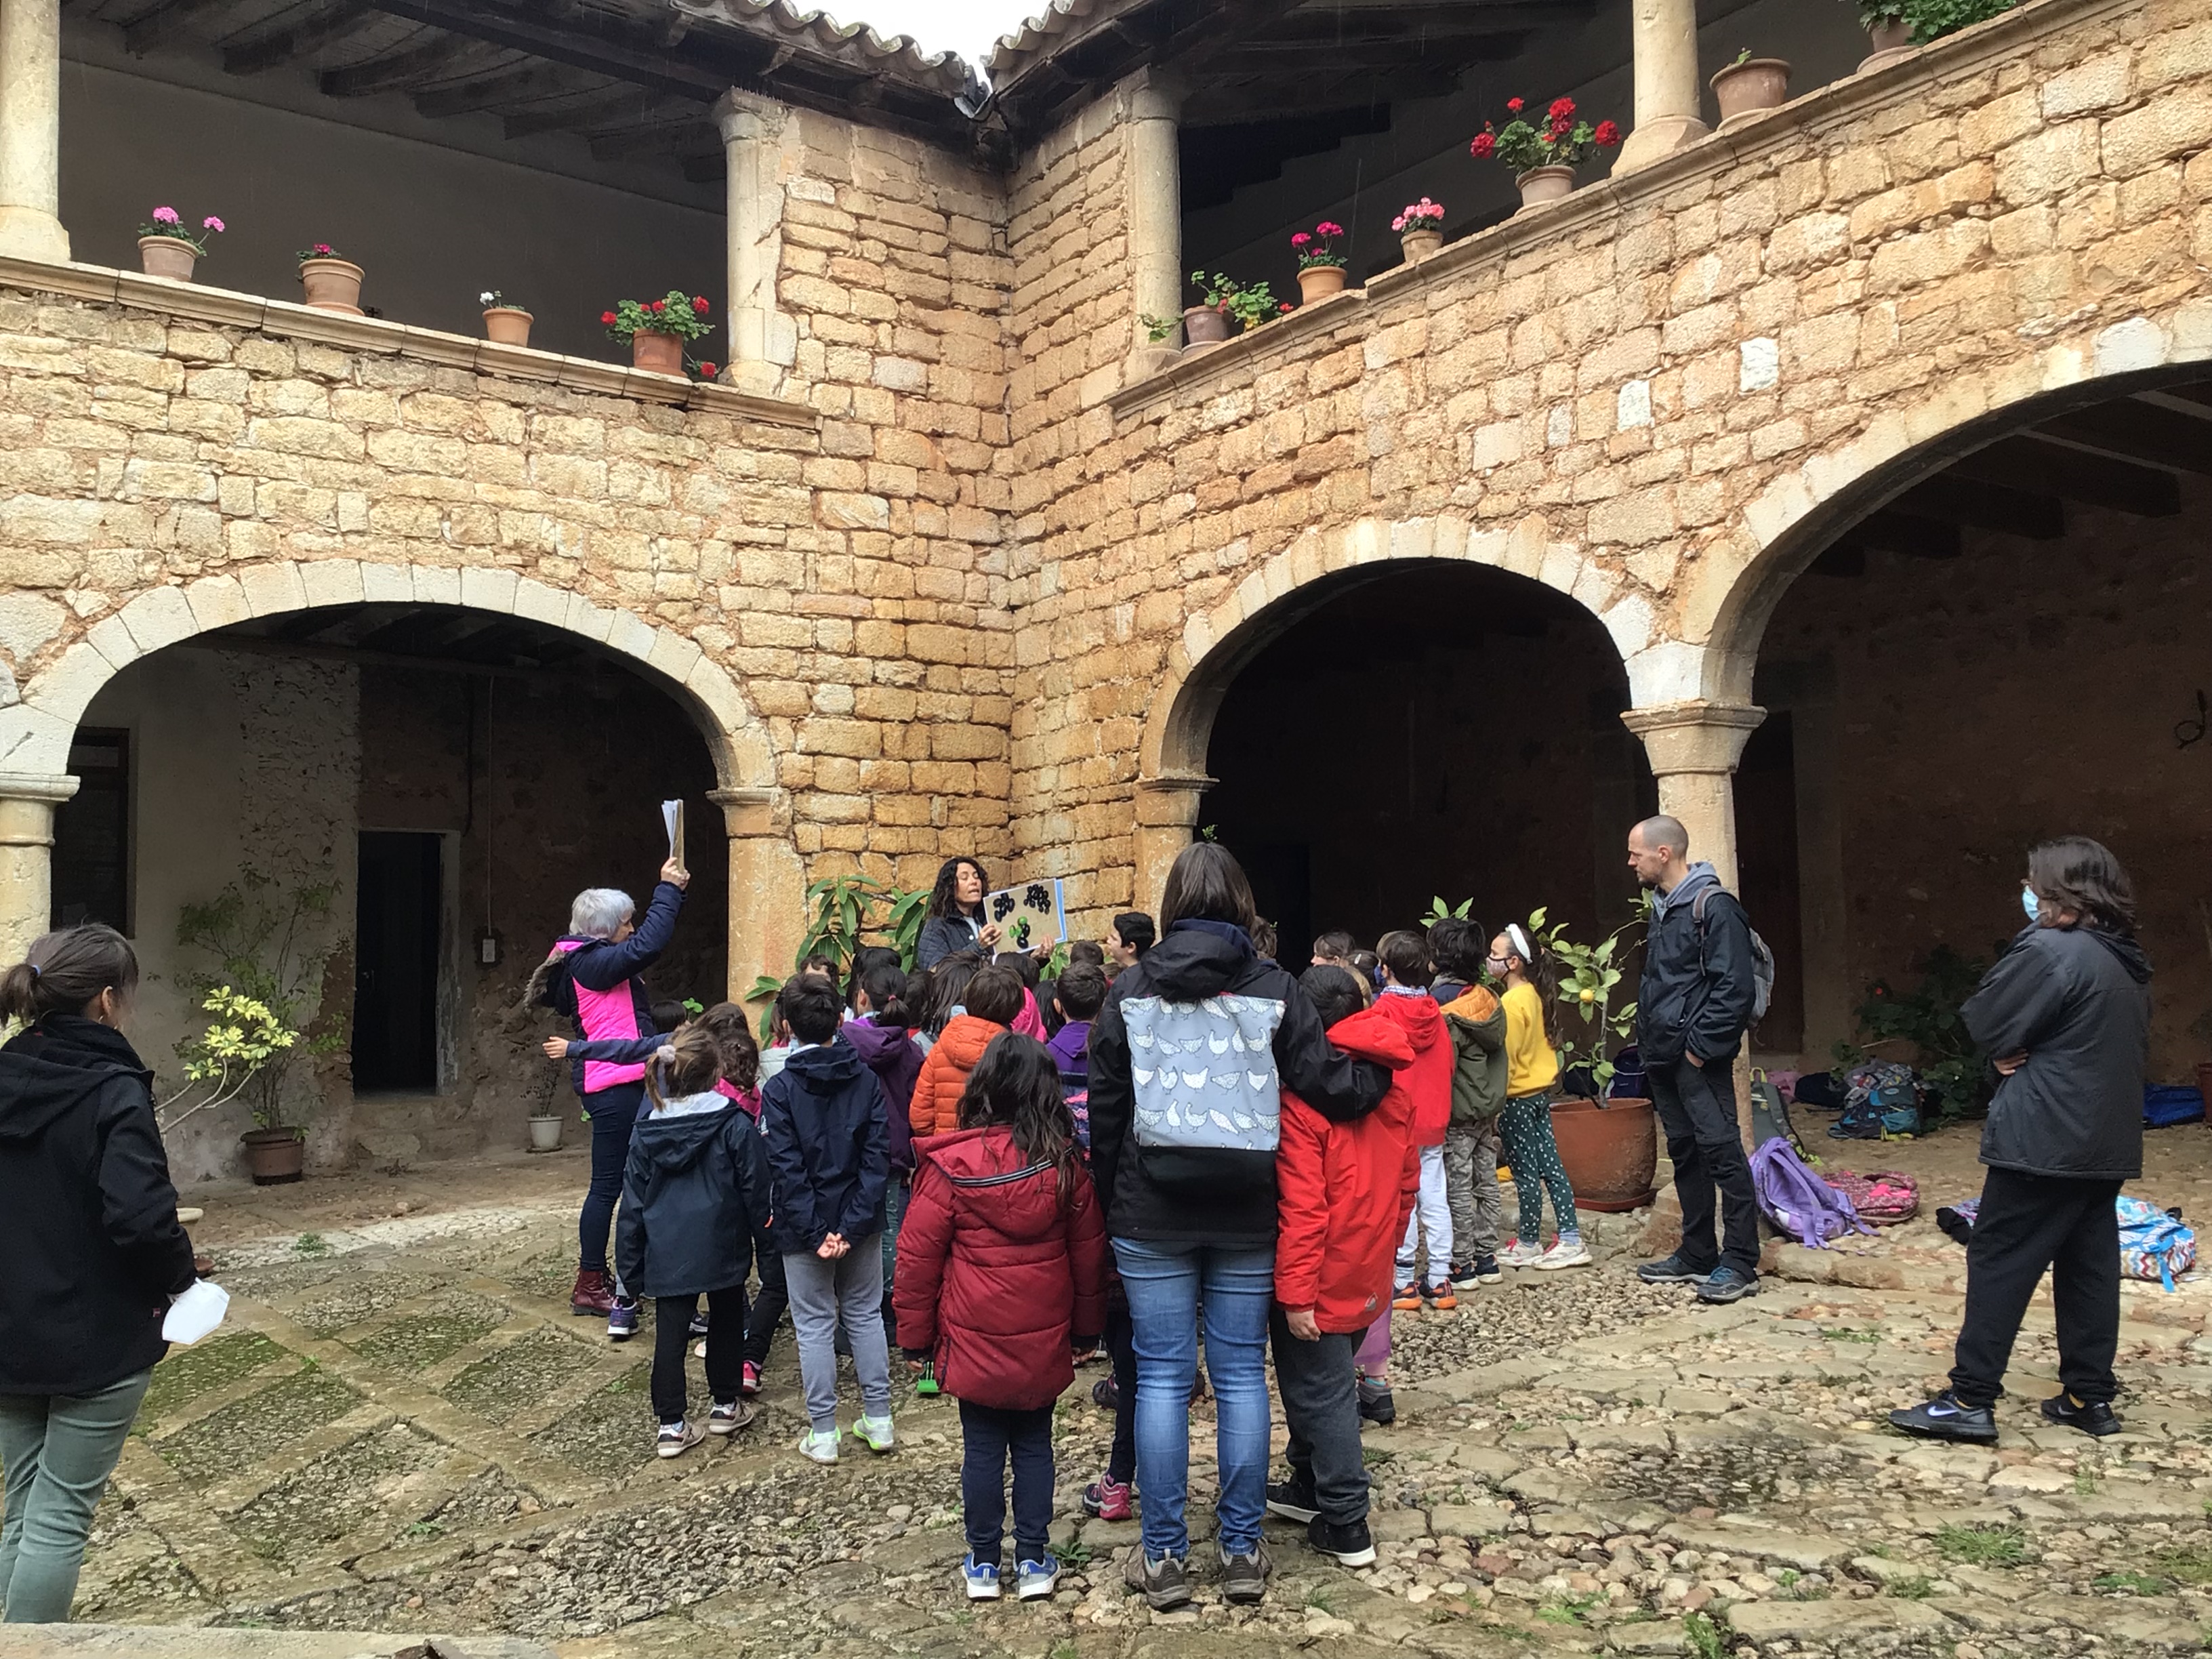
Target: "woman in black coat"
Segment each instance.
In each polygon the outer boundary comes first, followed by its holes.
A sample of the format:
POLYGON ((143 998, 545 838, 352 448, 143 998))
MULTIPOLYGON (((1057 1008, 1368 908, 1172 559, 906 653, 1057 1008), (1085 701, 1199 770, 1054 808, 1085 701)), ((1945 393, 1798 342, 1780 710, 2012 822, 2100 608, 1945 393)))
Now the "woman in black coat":
POLYGON ((2112 1408, 2121 1274, 2115 1201, 2124 1182, 2142 1173, 2142 1102, 2149 1023, 2148 962, 2134 939, 2134 900, 2129 879, 2115 856, 2094 841, 2070 836, 2041 844, 2031 851, 2021 902, 2031 919, 1961 1010, 1969 1033, 2001 1075, 1981 1139, 1985 1185, 1968 1243, 1968 1287, 1949 1389, 1890 1418, 1908 1433, 1987 1443, 1998 1438, 1993 1408, 2030 1297, 2047 1267, 2051 1273, 2063 1392, 2041 1404, 2045 1419, 2101 1437, 2122 1427, 2112 1408))
POLYGON ((139 969, 129 944, 111 927, 88 926, 44 935, 0 980, 0 1017, 27 1024, 0 1052, 0 1247, 8 1265, 0 1289, 0 1463, 5 1466, 5 1523, 0 1529, 0 1597, 8 1623, 67 1621, 94 1510, 120 1454, 155 1364, 166 1350, 161 1327, 169 1300, 195 1281, 193 1251, 180 1223, 150 1093, 151 1076, 118 1028, 137 987, 139 969))
POLYGON ((988 961, 995 951, 1003 930, 984 914, 983 900, 988 889, 981 866, 975 859, 962 857, 945 860, 937 876, 916 947, 916 968, 922 972, 933 969, 942 958, 963 951, 976 951, 988 961))

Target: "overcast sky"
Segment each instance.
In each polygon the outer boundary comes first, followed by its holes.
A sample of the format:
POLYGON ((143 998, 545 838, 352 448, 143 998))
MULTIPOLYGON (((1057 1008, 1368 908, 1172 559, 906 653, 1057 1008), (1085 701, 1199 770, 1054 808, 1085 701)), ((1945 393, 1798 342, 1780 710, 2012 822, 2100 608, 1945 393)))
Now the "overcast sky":
POLYGON ((801 9, 818 3, 842 24, 865 23, 884 36, 903 33, 913 37, 925 52, 955 51, 980 72, 997 37, 1018 28, 1025 17, 1042 12, 1047 0, 796 0, 801 9))

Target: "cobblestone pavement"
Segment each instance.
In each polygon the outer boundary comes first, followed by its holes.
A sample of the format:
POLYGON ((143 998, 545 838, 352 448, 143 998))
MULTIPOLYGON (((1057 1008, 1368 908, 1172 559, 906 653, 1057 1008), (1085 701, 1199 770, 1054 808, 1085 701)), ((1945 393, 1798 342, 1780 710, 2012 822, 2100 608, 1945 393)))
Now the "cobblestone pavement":
MULTIPOLYGON (((507 1632, 545 1639, 566 1656, 1007 1655, 1024 1659, 1237 1659, 1298 1648, 1355 1659, 1390 1648, 1448 1656, 1582 1652, 1981 1659, 2195 1653, 2212 1631, 2212 1343, 2200 1325, 2129 1322, 2121 1348, 2128 1433, 2101 1443, 2041 1424, 2033 1401, 2054 1386, 2047 1311, 2031 1320, 1994 1453, 1914 1443, 1878 1426, 1887 1408, 1917 1399, 1945 1368, 1958 1301, 1941 1292, 1770 1282, 1757 1299, 1719 1310, 1634 1281, 1625 1258, 1468 1295, 1458 1313, 1401 1319, 1397 1425, 1368 1434, 1381 1563, 1352 1573, 1311 1555, 1297 1529, 1269 1526, 1277 1577, 1261 1609, 1223 1605, 1200 1542, 1197 1605, 1160 1617, 1125 1595, 1118 1565, 1134 1526, 1080 1522, 1075 1496, 1102 1465, 1109 1425, 1085 1372, 1057 1415, 1064 1588, 1051 1605, 968 1607, 957 1591, 958 1422, 951 1401, 902 1403, 897 1453, 813 1468, 791 1449, 802 1424, 791 1341, 780 1337, 756 1425, 669 1462, 652 1457, 645 1342, 617 1346, 567 1310, 574 1215, 562 1182, 491 1172, 473 1193, 449 1183, 428 1213, 332 1218, 312 1210, 313 1187, 251 1200, 258 1237, 210 1235, 236 1302, 224 1333, 163 1363, 99 1521, 76 1614, 112 1621, 507 1632), (324 1231, 272 1231, 288 1200, 324 1231)), ((1194 1534, 1209 1530, 1210 1470, 1194 1473, 1194 1534)))

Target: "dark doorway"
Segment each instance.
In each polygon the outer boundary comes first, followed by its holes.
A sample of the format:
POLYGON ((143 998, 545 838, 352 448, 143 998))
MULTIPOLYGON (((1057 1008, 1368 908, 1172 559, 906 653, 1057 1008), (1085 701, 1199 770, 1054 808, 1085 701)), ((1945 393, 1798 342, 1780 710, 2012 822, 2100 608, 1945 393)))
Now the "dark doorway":
POLYGON ((359 836, 356 983, 352 1050, 356 1091, 434 1089, 437 1085, 436 1014, 441 890, 441 837, 429 833, 362 831, 359 836))
POLYGON ((130 901, 131 848, 131 735, 127 731, 83 727, 77 732, 70 751, 69 766, 81 781, 76 794, 57 809, 52 855, 52 927, 63 929, 92 922, 106 923, 128 935, 134 932, 130 901))
POLYGON ((1774 953, 1778 973, 1768 1012, 1753 1033, 1758 1048, 1779 1054, 1799 1052, 1804 1042, 1804 995, 1793 732, 1788 711, 1776 710, 1752 733, 1743 753, 1735 782, 1741 896, 1753 922, 1774 953))

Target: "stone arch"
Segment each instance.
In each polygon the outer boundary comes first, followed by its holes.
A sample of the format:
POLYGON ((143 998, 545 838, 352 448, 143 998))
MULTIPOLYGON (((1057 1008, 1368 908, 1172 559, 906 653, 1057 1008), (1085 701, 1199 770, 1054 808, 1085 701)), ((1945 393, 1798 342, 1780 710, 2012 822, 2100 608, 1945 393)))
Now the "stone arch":
POLYGON ((765 730, 729 674, 683 634, 506 569, 392 564, 349 559, 276 561, 140 592, 27 681, 18 705, 0 711, 0 773, 32 776, 64 774, 70 746, 82 713, 105 683, 131 663, 188 638, 257 617, 322 607, 380 602, 444 605, 517 617, 578 635, 623 656, 641 678, 670 693, 690 713, 711 757, 720 790, 763 797, 775 783, 774 756, 765 730))

